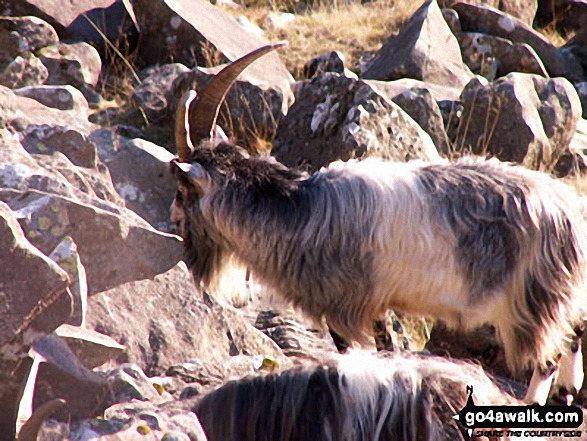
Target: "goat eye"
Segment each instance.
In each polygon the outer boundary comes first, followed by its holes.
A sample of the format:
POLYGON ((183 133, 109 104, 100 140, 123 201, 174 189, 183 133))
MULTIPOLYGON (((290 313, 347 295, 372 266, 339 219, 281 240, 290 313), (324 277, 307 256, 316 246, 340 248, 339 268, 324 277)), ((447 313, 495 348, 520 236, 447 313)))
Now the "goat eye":
POLYGON ((187 193, 187 187, 184 185, 178 185, 178 190, 182 195, 186 195, 187 193))

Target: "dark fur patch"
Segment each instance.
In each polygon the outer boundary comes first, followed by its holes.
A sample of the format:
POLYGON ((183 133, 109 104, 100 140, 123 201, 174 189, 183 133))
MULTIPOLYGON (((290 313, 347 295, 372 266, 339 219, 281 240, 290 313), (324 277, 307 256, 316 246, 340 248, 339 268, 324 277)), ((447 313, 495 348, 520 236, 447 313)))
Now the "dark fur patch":
POLYGON ((488 167, 482 162, 477 164, 454 164, 449 167, 432 165, 424 168, 418 174, 422 186, 426 191, 429 203, 437 217, 447 223, 456 236, 458 242, 456 252, 457 258, 463 272, 470 284, 472 300, 479 300, 493 290, 506 286, 515 270, 527 233, 522 230, 531 227, 531 221, 527 211, 525 197, 526 189, 523 183, 516 180, 513 174, 506 175, 498 169, 488 167))

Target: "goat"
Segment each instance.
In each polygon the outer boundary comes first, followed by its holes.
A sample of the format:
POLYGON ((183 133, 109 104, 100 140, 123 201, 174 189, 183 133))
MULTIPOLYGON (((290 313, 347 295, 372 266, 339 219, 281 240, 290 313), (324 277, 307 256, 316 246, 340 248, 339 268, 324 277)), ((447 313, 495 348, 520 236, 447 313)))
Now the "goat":
POLYGON ((213 135, 218 108, 232 82, 249 63, 277 46, 261 48, 225 67, 200 95, 191 90, 184 106, 179 106, 176 129, 178 152, 170 167, 179 184, 172 215, 185 242, 185 260, 197 283, 208 284, 226 259, 235 258, 247 266, 258 279, 317 321, 323 320, 342 340, 364 343, 376 320, 389 309, 443 319, 449 326, 470 329, 486 323, 494 325, 509 367, 515 372, 531 366, 534 370, 526 398, 527 402, 546 402, 561 353, 562 359, 557 382, 563 395, 580 390, 583 380, 580 335, 585 307, 586 223, 578 207, 578 195, 568 186, 543 173, 491 159, 465 157, 451 163, 429 164, 422 162, 395 163, 374 158, 335 162, 311 176, 284 166, 273 159, 251 156, 238 146, 223 140, 215 140, 213 135))
POLYGON ((522 404, 519 400, 496 386, 480 367, 463 362, 448 361, 440 357, 387 352, 385 358, 354 352, 320 364, 293 369, 282 373, 250 377, 228 383, 203 397, 192 409, 197 414, 209 441, 298 441, 336 441, 374 440, 385 441, 466 440, 465 430, 452 417, 464 407, 467 401, 466 386, 473 385, 476 403, 507 405, 522 404))

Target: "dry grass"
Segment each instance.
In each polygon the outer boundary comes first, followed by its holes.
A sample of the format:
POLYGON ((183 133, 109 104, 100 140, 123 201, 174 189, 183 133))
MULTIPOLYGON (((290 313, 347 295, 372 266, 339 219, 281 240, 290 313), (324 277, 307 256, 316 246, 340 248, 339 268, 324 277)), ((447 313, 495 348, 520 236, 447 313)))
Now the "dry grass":
POLYGON ((378 50, 381 46, 392 34, 397 33, 406 21, 420 5, 416 2, 408 2, 389 0, 377 0, 366 4, 355 3, 347 5, 314 6, 302 13, 297 13, 295 22, 281 29, 270 28, 265 25, 268 14, 275 11, 274 6, 263 7, 257 4, 250 6, 243 10, 227 10, 234 16, 244 15, 264 30, 266 38, 270 41, 286 40, 290 43, 286 54, 281 55, 288 69, 296 78, 300 78, 304 64, 313 57, 333 51, 339 51, 345 56, 347 68, 353 70, 353 67, 363 54, 378 50))

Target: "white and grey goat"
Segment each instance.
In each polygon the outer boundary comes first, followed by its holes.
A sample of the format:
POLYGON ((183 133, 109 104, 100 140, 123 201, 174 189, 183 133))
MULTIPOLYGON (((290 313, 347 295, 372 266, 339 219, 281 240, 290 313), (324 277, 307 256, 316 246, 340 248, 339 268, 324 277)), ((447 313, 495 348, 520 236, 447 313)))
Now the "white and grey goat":
POLYGON ((218 109, 230 85, 248 64, 276 46, 266 46, 236 61, 221 71, 202 93, 191 92, 178 114, 177 137, 178 154, 171 167, 179 186, 172 217, 185 241, 185 259, 197 282, 209 283, 225 258, 237 257, 258 279, 316 320, 323 320, 345 340, 363 342, 373 330, 373 323, 389 309, 439 318, 454 327, 471 328, 488 323, 494 325, 512 371, 534 366, 534 374, 525 400, 545 403, 560 355, 562 359, 556 382, 564 392, 580 389, 583 379, 579 337, 586 300, 585 288, 587 233, 586 223, 580 212, 577 194, 570 187, 542 173, 494 160, 469 157, 447 164, 397 163, 371 158, 362 161, 336 162, 309 176, 266 158, 249 156, 242 148, 226 141, 215 141, 213 136, 218 109))

